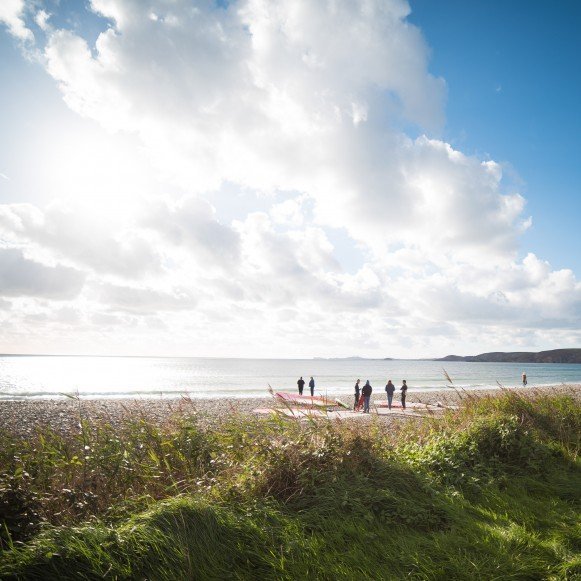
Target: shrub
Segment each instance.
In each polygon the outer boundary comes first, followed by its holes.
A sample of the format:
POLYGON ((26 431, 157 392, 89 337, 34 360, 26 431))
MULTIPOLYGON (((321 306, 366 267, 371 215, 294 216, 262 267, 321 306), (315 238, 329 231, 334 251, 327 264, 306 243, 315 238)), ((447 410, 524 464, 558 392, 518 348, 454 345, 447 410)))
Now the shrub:
POLYGON ((39 513, 40 501, 32 491, 24 486, 22 479, 4 475, 0 477, 0 549, 10 548, 14 542, 24 542, 29 540, 40 530, 41 518, 39 513))
POLYGON ((448 432, 436 434, 424 445, 414 444, 407 445, 402 453, 414 467, 426 471, 439 481, 454 486, 463 486, 468 484, 478 486, 491 482, 495 477, 505 474, 514 474, 524 471, 539 473, 554 453, 545 445, 539 441, 531 430, 524 427, 516 416, 495 416, 477 420, 464 431, 448 432))

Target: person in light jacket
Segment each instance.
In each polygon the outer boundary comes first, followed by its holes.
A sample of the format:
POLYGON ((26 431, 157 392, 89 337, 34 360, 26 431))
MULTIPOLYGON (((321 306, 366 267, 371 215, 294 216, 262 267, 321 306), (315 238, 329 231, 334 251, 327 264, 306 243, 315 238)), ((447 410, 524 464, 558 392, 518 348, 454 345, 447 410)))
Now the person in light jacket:
POLYGON ((359 383, 360 385, 360 379, 357 379, 357 380, 354 387, 355 391, 354 396, 355 400, 354 401, 354 409, 355 411, 358 407, 360 396, 360 388, 359 383))
POLYGON ((309 385, 311 396, 315 396, 314 395, 315 382, 312 376, 310 378, 309 385))

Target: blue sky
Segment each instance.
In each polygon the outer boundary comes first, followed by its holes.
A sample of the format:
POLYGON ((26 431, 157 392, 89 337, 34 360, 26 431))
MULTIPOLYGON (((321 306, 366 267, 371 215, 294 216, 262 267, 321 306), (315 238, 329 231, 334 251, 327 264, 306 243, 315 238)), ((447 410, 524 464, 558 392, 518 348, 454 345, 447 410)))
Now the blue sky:
POLYGON ((227 3, 120 0, 83 2, 17 0, 0 8, 0 214, 0 351, 119 354, 159 354, 215 356, 434 356, 500 350, 537 350, 578 345, 581 340, 580 178, 581 82, 579 69, 581 9, 580 3, 415 1, 391 0, 313 3, 308 0, 239 0, 227 3))
POLYGON ((445 139, 466 151, 508 163, 522 182, 521 189, 527 200, 527 211, 533 215, 533 226, 523 237, 522 246, 547 258, 553 266, 574 268, 577 274, 581 274, 581 238, 579 224, 581 213, 581 85, 581 34, 581 3, 574 0, 554 2, 458 0, 440 2, 417 0, 412 2, 411 21, 421 27, 432 50, 430 70, 446 79, 448 86, 445 139))

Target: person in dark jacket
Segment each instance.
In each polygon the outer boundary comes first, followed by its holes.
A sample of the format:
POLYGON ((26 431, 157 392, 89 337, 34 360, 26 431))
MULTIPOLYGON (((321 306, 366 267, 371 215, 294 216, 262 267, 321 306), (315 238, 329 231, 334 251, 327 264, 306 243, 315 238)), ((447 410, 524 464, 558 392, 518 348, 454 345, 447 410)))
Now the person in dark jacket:
POLYGON ((400 387, 401 393, 401 398, 402 408, 405 409, 406 407, 406 403, 405 405, 407 391, 408 387, 405 379, 403 382, 401 388, 400 387))
POLYGON ((314 395, 315 382, 312 376, 310 378, 309 385, 311 396, 315 396, 314 395))
POLYGON ((354 404, 354 410, 356 410, 358 406, 360 397, 360 388, 359 383, 360 385, 360 379, 357 379, 357 380, 354 387, 355 391, 354 396, 355 397, 354 404))
POLYGON ((361 392, 362 395, 364 400, 364 407, 363 412, 365 413, 369 413, 370 399, 372 392, 372 387, 369 382, 369 380, 367 380, 361 392))
POLYGON ((297 382, 298 387, 299 395, 302 395, 303 394, 303 390, 305 383, 305 382, 301 376, 297 382))
POLYGON ((387 393, 388 408, 390 409, 392 408, 392 404, 393 396, 395 391, 395 387, 391 380, 392 379, 389 379, 385 387, 386 395, 387 393))

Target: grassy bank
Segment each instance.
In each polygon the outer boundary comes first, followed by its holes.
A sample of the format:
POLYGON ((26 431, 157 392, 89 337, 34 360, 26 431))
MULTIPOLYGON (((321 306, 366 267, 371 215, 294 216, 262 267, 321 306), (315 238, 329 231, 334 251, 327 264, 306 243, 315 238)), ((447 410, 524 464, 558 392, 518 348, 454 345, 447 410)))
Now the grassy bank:
POLYGON ((581 405, 575 397, 505 392, 499 396, 466 400, 462 410, 434 419, 401 422, 387 429, 384 424, 304 423, 235 416, 213 431, 202 430, 193 418, 170 421, 160 426, 144 418, 129 417, 122 427, 113 428, 104 421, 92 423, 79 412, 79 430, 65 436, 44 428, 24 441, 6 433, 0 436, 0 519, 2 523, 0 569, 1 579, 129 579, 302 579, 581 579, 580 491, 581 405))

